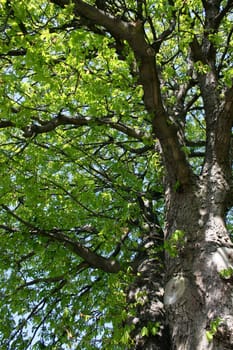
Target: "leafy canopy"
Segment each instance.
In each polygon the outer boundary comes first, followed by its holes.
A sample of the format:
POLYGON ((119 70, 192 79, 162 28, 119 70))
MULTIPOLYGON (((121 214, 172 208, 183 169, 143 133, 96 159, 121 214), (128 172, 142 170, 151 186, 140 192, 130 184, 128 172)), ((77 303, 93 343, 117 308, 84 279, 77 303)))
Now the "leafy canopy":
MULTIPOLYGON (((138 64, 128 43, 113 36, 103 27, 89 23, 84 17, 75 16, 74 5, 58 6, 51 1, 1 0, 0 7, 1 44, 0 101, 0 160, 2 172, 0 191, 0 233, 1 237, 0 286, 1 299, 0 304, 1 324, 0 341, 2 349, 63 349, 77 346, 81 349, 124 349, 129 340, 130 328, 121 326, 127 315, 134 313, 133 306, 126 311, 126 289, 132 280, 131 265, 148 228, 148 211, 153 214, 158 225, 163 225, 163 180, 164 172, 157 142, 153 134, 150 115, 143 104, 143 90, 138 77, 138 64), (85 258, 92 252, 103 259, 98 266, 85 258), (117 264, 115 273, 109 273, 116 260, 120 262, 120 269, 117 264)), ((199 172, 203 159, 206 128, 200 91, 195 79, 197 73, 207 74, 209 67, 200 60, 192 61, 189 48, 195 36, 201 41, 204 34, 205 11, 201 1, 147 1, 128 1, 106 2, 106 12, 131 23, 143 16, 146 40, 155 49, 163 100, 171 118, 170 123, 182 124, 184 133, 183 149, 195 173, 199 172)), ((229 12, 215 31, 207 33, 217 52, 216 60, 219 71, 219 88, 231 87, 233 74, 232 59, 232 16, 229 12)), ((222 9, 230 8, 228 1, 221 1, 222 9)), ((95 1, 86 1, 91 5, 95 6, 95 1)))

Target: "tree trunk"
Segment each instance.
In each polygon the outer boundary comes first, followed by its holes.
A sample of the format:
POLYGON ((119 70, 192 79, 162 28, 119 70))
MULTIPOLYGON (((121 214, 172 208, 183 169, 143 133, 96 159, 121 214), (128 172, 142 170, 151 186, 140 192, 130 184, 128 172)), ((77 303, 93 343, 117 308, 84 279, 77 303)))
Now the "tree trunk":
POLYGON ((226 228, 224 215, 227 190, 224 185, 225 181, 221 175, 221 170, 216 164, 212 164, 208 172, 199 179, 198 186, 194 185, 186 193, 170 191, 167 204, 167 239, 176 245, 175 257, 166 256, 166 281, 164 298, 172 345, 171 349, 182 350, 189 350, 193 349, 202 350, 224 350, 233 348, 233 311, 232 298, 233 288, 230 276, 223 277, 224 272, 228 271, 230 275, 233 264, 233 248, 226 228), (172 238, 175 233, 181 232, 185 235, 176 241, 172 238))
POLYGON ((152 228, 150 235, 145 235, 143 243, 144 249, 135 257, 134 268, 138 275, 128 292, 128 303, 137 303, 136 315, 129 320, 135 327, 131 335, 135 341, 131 349, 156 350, 224 350, 233 348, 233 312, 232 299, 233 291, 231 271, 233 267, 233 249, 225 223, 225 213, 227 190, 219 168, 214 164, 208 174, 204 174, 188 188, 184 192, 167 188, 167 211, 166 224, 165 263, 161 251, 154 249, 162 244, 158 240, 158 232, 152 228), (158 333, 154 335, 150 333, 153 325, 157 325, 159 321, 158 333), (148 333, 143 331, 144 327, 148 329, 148 333), (164 272, 164 262, 166 267, 164 272))
POLYGON ((163 302, 163 297, 164 291, 163 287, 164 271, 164 256, 162 248, 161 232, 159 232, 150 226, 151 232, 145 235, 141 247, 134 261, 133 268, 136 277, 133 284, 129 286, 128 295, 128 303, 136 306, 136 314, 128 320, 134 327, 131 336, 134 342, 133 346, 130 350, 138 350, 142 349, 149 350, 170 350, 170 341, 168 324, 166 324, 165 313, 163 302))

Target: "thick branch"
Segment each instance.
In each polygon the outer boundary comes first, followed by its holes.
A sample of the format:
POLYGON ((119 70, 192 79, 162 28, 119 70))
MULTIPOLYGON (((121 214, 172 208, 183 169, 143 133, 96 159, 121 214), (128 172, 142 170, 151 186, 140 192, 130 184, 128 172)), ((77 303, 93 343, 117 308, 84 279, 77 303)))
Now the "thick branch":
MULTIPOLYGON (((221 107, 221 98, 219 90, 219 79, 218 75, 219 71, 216 64, 216 48, 209 38, 209 32, 217 32, 220 22, 222 18, 232 6, 232 1, 228 1, 226 7, 220 12, 220 0, 209 1, 205 0, 203 3, 205 10, 205 22, 203 30, 203 39, 201 45, 195 36, 190 46, 191 48, 193 61, 196 62, 201 61, 204 65, 208 65, 208 69, 204 72, 197 72, 198 79, 204 106, 206 125, 206 153, 204 169, 207 170, 211 165, 217 161, 225 177, 229 178, 230 174, 230 166, 229 157, 231 138, 231 132, 233 117, 233 108, 232 103, 233 93, 232 88, 228 90, 225 96, 225 101, 221 107)), ((219 68, 221 68, 222 63, 221 61, 219 68)), ((225 53, 221 56, 224 57, 225 53)))
POLYGON ((230 176, 231 172, 231 164, 229 161, 230 157, 229 154, 231 146, 231 132, 233 124, 233 86, 229 89, 228 89, 225 95, 225 100, 224 104, 223 109, 219 114, 217 121, 216 130, 216 135, 215 148, 216 156, 218 163, 223 166, 223 170, 227 171, 230 176))
POLYGON ((20 48, 18 49, 14 49, 10 50, 6 53, 0 53, 0 57, 4 57, 11 56, 9 57, 24 56, 26 54, 27 50, 24 48, 20 48))
POLYGON ((12 126, 16 125, 12 122, 7 120, 2 120, 4 119, 1 120, 0 118, 0 128, 14 127, 12 126))
MULTIPOLYGON (((89 20, 92 25, 99 25, 105 28, 113 35, 122 39, 128 39, 130 34, 129 27, 130 27, 129 23, 123 21, 119 18, 114 16, 86 3, 86 2, 79 0, 73 0, 74 8, 74 12, 75 16, 80 16, 89 20)), ((70 0, 49 0, 53 3, 63 8, 70 4, 70 0)))
POLYGON ((27 227, 32 234, 38 235, 51 238, 55 241, 63 243, 67 247, 72 251, 83 259, 91 267, 99 269, 109 273, 116 273, 120 271, 120 264, 115 260, 106 258, 99 255, 92 251, 88 248, 84 246, 80 243, 74 240, 67 236, 62 232, 56 229, 48 231, 38 228, 27 221, 23 219, 16 214, 9 208, 5 205, 2 205, 2 208, 6 211, 17 220, 27 227))
MULTIPOLYGON (((120 122, 113 122, 110 118, 106 117, 104 118, 86 117, 79 115, 75 117, 70 117, 63 114, 59 114, 54 118, 46 121, 38 119, 33 123, 22 128, 24 133, 24 137, 29 138, 38 134, 50 132, 54 130, 59 126, 66 125, 70 125, 78 127, 85 126, 90 126, 94 124, 97 125, 105 125, 117 130, 129 136, 137 139, 142 140, 146 135, 143 131, 135 129, 120 122)), ((16 126, 14 122, 6 120, 0 120, 0 128, 12 127, 16 126)))
MULTIPOLYGON (((230 10, 233 6, 232 0, 228 0, 226 5, 220 12, 219 9, 219 3, 221 3, 217 0, 216 3, 215 8, 218 9, 218 13, 215 15, 217 16, 213 16, 214 28, 216 31, 219 26, 222 20, 230 10)), ((208 3, 207 1, 203 1, 205 8, 208 12, 208 3)))
MULTIPOLYGON (((170 122, 167 114, 163 106, 159 80, 157 72, 155 59, 151 54, 148 47, 146 49, 146 43, 144 54, 140 56, 140 67, 139 65, 141 81, 143 86, 144 94, 144 102, 148 111, 151 115, 154 134, 159 140, 162 148, 166 166, 170 180, 173 184, 178 181, 181 186, 189 184, 191 179, 191 172, 185 154, 182 149, 182 146, 179 141, 176 127, 170 122)), ((136 35, 135 37, 135 45, 136 43, 136 35)))
MULTIPOLYGON (((173 126, 169 124, 168 117, 163 106, 158 75, 156 70, 155 53, 154 49, 147 43, 144 29, 143 22, 139 20, 134 23, 129 23, 108 14, 80 0, 74 0, 74 14, 88 19, 93 24, 100 25, 110 32, 113 36, 122 40, 127 40, 134 53, 139 65, 140 81, 144 90, 144 102, 146 108, 153 118, 153 127, 155 136, 159 138, 162 147, 167 168, 172 184, 178 181, 181 186, 190 183, 191 172, 187 162, 186 157, 179 142, 177 133, 173 126)), ((69 0, 50 0, 54 3, 62 7, 69 4, 69 0)), ((113 126, 120 130, 121 126, 119 123, 113 126)), ((126 133, 129 135, 128 130, 126 133)))
POLYGON ((101 256, 92 251, 88 248, 87 248, 78 242, 71 239, 60 231, 58 230, 48 231, 38 230, 34 233, 44 235, 54 239, 55 240, 61 242, 71 249, 71 250, 86 261, 91 267, 103 270, 104 271, 110 273, 116 273, 120 271, 120 267, 119 263, 115 260, 109 259, 101 256))

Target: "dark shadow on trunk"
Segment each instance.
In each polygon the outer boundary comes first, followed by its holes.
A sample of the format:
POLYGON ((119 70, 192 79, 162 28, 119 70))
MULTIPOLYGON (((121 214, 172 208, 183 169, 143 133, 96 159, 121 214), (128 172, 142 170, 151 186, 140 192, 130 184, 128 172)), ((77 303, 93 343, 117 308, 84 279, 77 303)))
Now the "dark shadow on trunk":
POLYGON ((143 241, 135 258, 133 265, 133 270, 136 276, 134 281, 130 286, 128 290, 128 304, 135 304, 135 316, 130 317, 128 321, 129 323, 133 324, 134 328, 130 335, 134 341, 134 343, 130 348, 130 350, 170 350, 170 339, 168 326, 166 325, 163 298, 164 291, 163 287, 164 267, 163 234, 151 226, 150 232, 144 235, 143 241))

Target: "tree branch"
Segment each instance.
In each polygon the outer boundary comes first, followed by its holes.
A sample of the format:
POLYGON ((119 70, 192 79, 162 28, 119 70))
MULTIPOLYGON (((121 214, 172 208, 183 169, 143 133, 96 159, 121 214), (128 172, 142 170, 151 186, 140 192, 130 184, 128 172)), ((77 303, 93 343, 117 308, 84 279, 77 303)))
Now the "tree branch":
MULTIPOLYGON (((117 17, 112 16, 112 15, 101 10, 96 7, 90 5, 83 1, 79 0, 75 0, 72 2, 74 5, 74 16, 80 16, 89 20, 91 25, 99 25, 105 28, 114 36, 119 37, 122 39, 128 39, 130 35, 130 25, 126 22, 117 17)), ((63 8, 71 4, 69 0, 49 0, 53 3, 63 8)))
MULTIPOLYGON (((97 118, 93 117, 86 117, 79 115, 72 117, 67 116, 64 114, 59 113, 57 116, 49 120, 42 120, 35 118, 31 125, 28 125, 22 128, 23 133, 24 132, 23 136, 26 138, 30 138, 39 134, 45 133, 53 131, 60 126, 70 125, 78 127, 85 126, 90 126, 94 124, 99 125, 104 125, 109 126, 114 129, 119 131, 131 137, 141 140, 147 136, 142 130, 138 130, 124 124, 119 121, 117 122, 113 122, 110 117, 97 118)), ((0 128, 15 127, 16 125, 14 122, 2 119, 0 122, 0 128)))
MULTIPOLYGON (((9 339, 9 342, 8 345, 15 337, 16 339, 17 335, 22 333, 23 328, 27 323, 30 320, 36 315, 37 315, 39 311, 43 309, 46 303, 47 296, 46 296, 40 300, 32 309, 30 312, 23 321, 19 324, 14 333, 13 333, 9 339)), ((52 294, 50 295, 54 295, 58 292, 66 285, 67 281, 65 280, 61 280, 59 284, 54 287, 50 293, 52 294)), ((36 334, 36 333, 41 326, 43 322, 42 322, 40 322, 39 326, 35 327, 36 331, 34 331, 28 346, 30 345, 36 334)), ((55 304, 60 301, 60 298, 54 301, 55 304)), ((46 315, 43 319, 43 321, 44 321, 48 314, 46 314, 46 315)), ((52 308, 50 312, 53 310, 52 308)), ((29 347, 25 348, 28 349, 28 348, 29 347)))
POLYGON ((1 119, 0 120, 0 128, 3 128, 12 127, 16 125, 12 122, 7 120, 1 119))
POLYGON ((24 48, 20 48, 18 49, 14 49, 10 50, 6 53, 0 53, 0 57, 4 58, 5 57, 9 57, 7 56, 11 57, 24 56, 26 54, 27 50, 24 48))
POLYGON ((44 278, 40 278, 34 279, 30 281, 20 285, 16 288, 16 291, 21 289, 26 288, 33 285, 41 283, 46 283, 46 284, 50 283, 54 283, 62 281, 67 282, 66 278, 64 276, 66 275, 64 274, 60 276, 59 276, 44 278))
POLYGON ((219 27, 220 24, 222 19, 224 18, 229 10, 233 8, 233 4, 232 0, 228 0, 226 5, 219 13, 215 18, 215 24, 216 28, 219 27))
POLYGON ((216 130, 215 151, 218 164, 222 165, 224 170, 228 173, 228 176, 231 176, 231 164, 229 160, 230 158, 229 154, 231 146, 231 140, 233 121, 233 86, 227 90, 225 94, 225 99, 222 110, 219 114, 217 121, 216 130))
POLYGON ((98 212, 96 212, 90 209, 85 205, 79 201, 76 197, 76 196, 73 195, 61 185, 50 179, 51 180, 47 179, 45 180, 52 184, 56 187, 63 191, 66 195, 68 195, 71 200, 77 204, 83 209, 92 215, 92 216, 97 217, 101 217, 109 219, 111 217, 107 216, 107 217, 104 215, 98 212))
POLYGON ((63 243, 67 247, 77 255, 81 257, 91 267, 103 270, 105 272, 111 273, 115 273, 119 272, 121 268, 119 263, 115 260, 103 257, 90 250, 90 249, 84 246, 80 243, 76 241, 65 235, 61 230, 55 229, 48 231, 38 228, 20 217, 15 213, 11 209, 5 205, 1 205, 3 209, 7 212, 18 221, 28 228, 30 233, 33 234, 51 238, 55 241, 63 243))
MULTIPOLYGON (((100 25, 110 32, 115 37, 128 42, 134 53, 139 66, 140 82, 143 86, 145 107, 152 117, 153 129, 155 136, 159 138, 162 148, 168 172, 173 186, 177 181, 182 185, 190 184, 191 174, 191 170, 178 138, 177 131, 174 126, 169 124, 169 119, 163 106, 160 87, 160 84, 156 67, 155 56, 155 51, 147 42, 144 28, 143 21, 139 20, 135 22, 126 22, 80 0, 74 0, 74 15, 86 18, 93 24, 100 25)), ((50 1, 62 7, 70 4, 70 0, 52 0, 50 1)), ((120 123, 114 125, 118 130, 123 129, 130 137, 130 131, 125 129, 120 123)))

